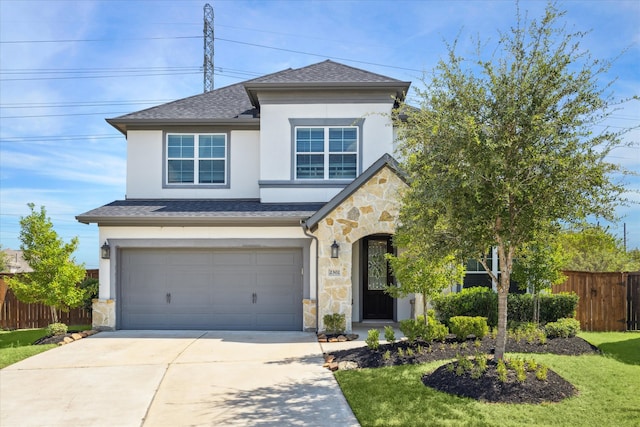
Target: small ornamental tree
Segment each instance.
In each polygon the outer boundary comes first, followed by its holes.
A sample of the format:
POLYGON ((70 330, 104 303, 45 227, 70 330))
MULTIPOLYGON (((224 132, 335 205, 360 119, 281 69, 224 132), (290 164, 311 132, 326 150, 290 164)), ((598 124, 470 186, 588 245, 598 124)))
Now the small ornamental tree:
POLYGON ((512 277, 519 285, 520 289, 527 289, 533 296, 533 322, 539 323, 540 305, 540 292, 547 289, 551 289, 552 285, 562 283, 566 278, 561 271, 564 260, 562 249, 557 243, 554 237, 540 240, 522 245, 516 256, 513 266, 513 273, 512 277))
POLYGON ((479 42, 476 57, 466 58, 456 53, 456 44, 448 45, 448 55, 437 64, 430 78, 424 78, 425 88, 416 90, 420 108, 402 105, 395 116, 398 129, 398 152, 410 185, 403 198, 399 218, 408 235, 414 235, 446 254, 457 252, 465 258, 477 259, 498 287, 498 327, 495 355, 498 360, 504 356, 507 336, 507 299, 514 259, 523 247, 556 230, 560 223, 577 223, 590 216, 612 219, 625 188, 611 178, 622 168, 606 160, 613 147, 621 146, 621 135, 629 129, 595 128, 611 114, 619 100, 611 98, 609 86, 598 81, 610 67, 610 62, 595 60, 579 47, 585 32, 570 33, 558 20, 564 15, 551 2, 540 19, 523 19, 518 11, 515 26, 502 33, 489 59, 483 56, 484 45, 479 42), (492 247, 497 248, 501 274, 495 274, 487 264, 486 256, 492 247))
POLYGON ((387 258, 394 275, 398 282, 396 286, 389 286, 384 290, 394 298, 405 297, 411 294, 422 294, 424 321, 428 326, 428 318, 427 313, 429 301, 440 294, 446 288, 462 282, 465 272, 464 265, 452 254, 443 254, 434 251, 427 241, 420 241, 414 236, 407 235, 401 226, 394 237, 394 244, 402 249, 397 256, 388 254, 387 258))
POLYGON ((72 256, 78 245, 78 240, 75 236, 70 243, 65 244, 55 231, 52 223, 46 215, 45 207, 41 207, 39 212, 34 210, 34 204, 30 202, 29 207, 32 213, 20 219, 21 231, 19 236, 24 259, 34 271, 14 276, 6 281, 14 293, 17 299, 26 303, 41 303, 51 308, 53 323, 58 323, 57 309, 65 311, 82 305, 85 297, 85 290, 78 285, 84 278, 86 273, 83 265, 76 265, 72 256))

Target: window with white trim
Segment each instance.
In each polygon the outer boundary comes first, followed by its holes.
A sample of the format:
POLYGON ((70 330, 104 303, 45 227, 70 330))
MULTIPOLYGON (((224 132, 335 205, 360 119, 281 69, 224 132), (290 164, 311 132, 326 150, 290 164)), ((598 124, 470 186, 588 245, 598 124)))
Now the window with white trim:
POLYGON ((357 176, 358 154, 358 127, 295 127, 295 179, 352 179, 357 176))
POLYGON ((227 181, 227 134, 167 134, 166 176, 167 184, 173 185, 184 184, 209 185, 225 185, 227 181))

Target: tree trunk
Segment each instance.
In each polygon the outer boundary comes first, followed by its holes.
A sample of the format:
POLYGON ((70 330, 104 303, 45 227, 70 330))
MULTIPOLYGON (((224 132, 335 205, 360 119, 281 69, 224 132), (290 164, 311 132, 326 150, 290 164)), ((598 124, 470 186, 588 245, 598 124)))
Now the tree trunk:
POLYGON ((503 359, 506 347, 507 333, 507 298, 509 287, 504 288, 503 284, 498 285, 498 325, 497 323, 498 331, 496 340, 495 355, 495 360, 503 359))
POLYGON ((52 306, 50 306, 50 308, 52 316, 52 323, 58 323, 58 317, 56 308, 52 306))

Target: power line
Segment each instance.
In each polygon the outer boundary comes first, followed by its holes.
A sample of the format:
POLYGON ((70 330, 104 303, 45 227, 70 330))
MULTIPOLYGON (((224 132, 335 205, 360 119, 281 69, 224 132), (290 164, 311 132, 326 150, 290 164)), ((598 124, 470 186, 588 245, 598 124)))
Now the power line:
POLYGON ((138 38, 106 39, 71 39, 49 40, 8 40, 0 41, 0 44, 27 44, 50 43, 65 43, 88 42, 110 42, 129 41, 152 40, 167 40, 186 39, 190 39, 201 38, 201 36, 173 36, 171 37, 142 37, 138 38))
POLYGON ((338 60, 357 63, 377 66, 396 69, 400 70, 417 72, 421 73, 425 70, 421 70, 403 67, 396 66, 364 61, 355 60, 350 58, 344 58, 301 51, 264 45, 221 38, 216 38, 216 40, 221 41, 238 44, 269 49, 313 56, 338 60))
POLYGON ((0 116, 3 120, 6 119, 16 119, 35 118, 58 117, 81 116, 88 116, 95 115, 110 116, 121 115, 130 113, 130 111, 126 111, 124 112, 103 112, 81 113, 55 114, 26 115, 22 116, 0 116))
POLYGON ((13 109, 30 108, 64 108, 85 107, 108 106, 118 106, 141 105, 157 105, 157 103, 162 103, 174 101, 170 99, 164 100, 129 101, 106 101, 84 102, 71 102, 49 103, 24 103, 0 104, 0 108, 9 108, 13 109))
POLYGON ((45 77, 11 78, 1 78, 0 81, 25 81, 48 80, 68 80, 105 78, 134 77, 147 77, 162 76, 185 75, 199 74, 199 72, 192 71, 194 72, 177 72, 155 73, 123 73, 120 75, 104 75, 78 76, 56 77, 45 77))
POLYGON ((102 139, 122 139, 123 135, 71 135, 69 136, 43 136, 21 137, 0 137, 0 141, 7 143, 24 143, 44 141, 49 142, 63 141, 80 140, 85 140, 89 139, 93 140, 102 139))
POLYGON ((193 66, 177 66, 173 67, 130 67, 108 68, 103 67, 97 68, 30 68, 0 69, 0 74, 19 74, 46 73, 50 74, 65 73, 86 73, 109 72, 126 72, 157 71, 186 70, 197 70, 201 67, 193 66))

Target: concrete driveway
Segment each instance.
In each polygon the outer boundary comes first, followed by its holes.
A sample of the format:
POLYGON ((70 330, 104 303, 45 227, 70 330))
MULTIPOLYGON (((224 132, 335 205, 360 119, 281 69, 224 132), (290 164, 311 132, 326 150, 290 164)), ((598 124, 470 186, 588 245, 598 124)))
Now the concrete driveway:
POLYGON ((358 426, 357 422, 331 373, 322 367, 321 349, 313 334, 296 332, 159 331, 118 331, 104 332, 46 352, 0 370, 0 426, 170 426, 251 425, 358 426))

